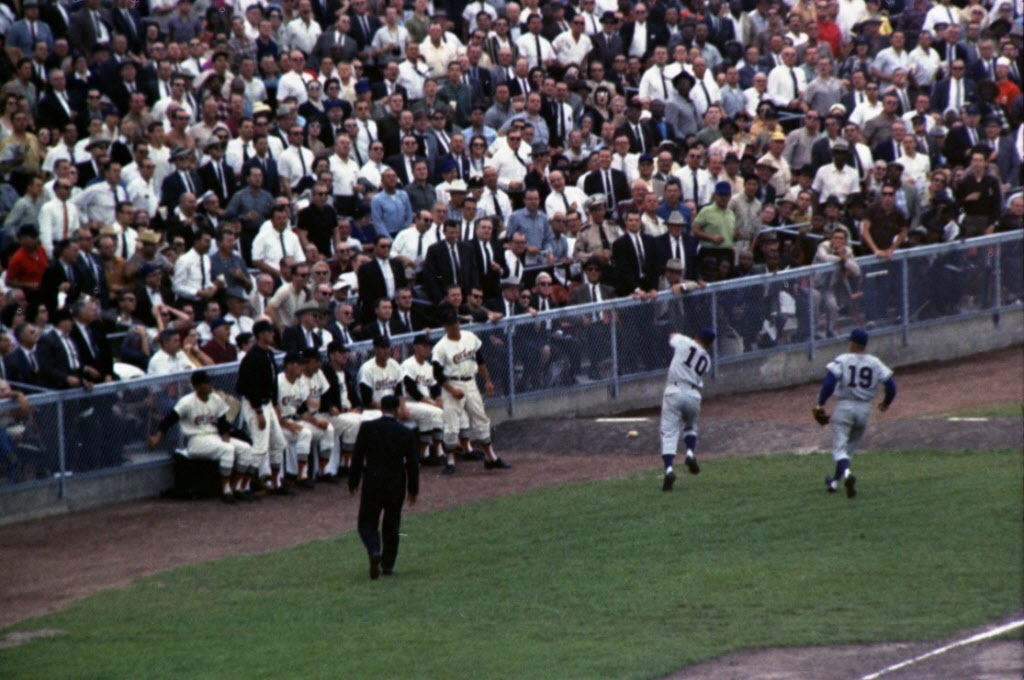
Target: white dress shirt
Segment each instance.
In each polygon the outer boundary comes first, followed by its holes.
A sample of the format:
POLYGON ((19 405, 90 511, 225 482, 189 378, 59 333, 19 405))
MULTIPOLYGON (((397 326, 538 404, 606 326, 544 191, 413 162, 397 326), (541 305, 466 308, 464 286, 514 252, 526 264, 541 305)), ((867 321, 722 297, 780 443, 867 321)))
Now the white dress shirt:
POLYGON ((798 99, 805 90, 807 85, 806 76, 803 69, 798 67, 791 68, 783 64, 772 69, 768 76, 767 90, 768 98, 778 106, 786 108, 793 99, 798 99), (794 93, 793 80, 794 74, 797 81, 797 91, 794 93))
POLYGON ((278 172, 282 180, 286 182, 293 190, 304 177, 314 179, 312 172, 315 158, 313 153, 310 149, 303 147, 290 146, 277 157, 278 172))
POLYGON ((547 60, 554 59, 555 53, 551 44, 545 37, 527 32, 522 35, 516 42, 519 52, 520 58, 526 58, 531 69, 538 66, 543 67, 547 60), (538 43, 540 46, 540 54, 538 54, 538 43))
POLYGON ((199 291, 211 286, 214 280, 211 274, 210 266, 211 262, 208 254, 200 255, 195 249, 191 249, 176 260, 172 280, 172 289, 176 295, 192 300, 196 300, 199 291))
POLYGON ((283 257, 292 257, 298 262, 305 262, 306 260, 301 243, 291 228, 287 228, 282 232, 278 232, 268 219, 262 226, 252 244, 251 255, 253 263, 261 261, 277 270, 283 257), (284 243, 284 249, 282 252, 282 236, 284 243))
POLYGON ((72 236, 79 225, 79 211, 73 201, 62 202, 59 198, 54 198, 41 205, 38 216, 38 226, 40 242, 48 257, 52 259, 53 243, 65 238, 64 229, 64 209, 66 205, 68 216, 68 237, 72 236))

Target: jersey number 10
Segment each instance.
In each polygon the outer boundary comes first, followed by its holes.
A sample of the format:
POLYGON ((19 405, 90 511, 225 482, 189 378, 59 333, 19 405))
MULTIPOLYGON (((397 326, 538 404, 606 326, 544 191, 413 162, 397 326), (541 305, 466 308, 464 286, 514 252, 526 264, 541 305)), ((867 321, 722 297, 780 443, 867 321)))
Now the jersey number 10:
POLYGON ((873 378, 873 371, 869 366, 860 367, 859 372, 856 366, 849 366, 849 376, 848 387, 853 388, 858 386, 858 375, 859 377, 859 387, 866 389, 871 387, 873 378))
POLYGON ((708 367, 708 359, 706 354, 701 354, 694 365, 693 361, 697 351, 697 347, 691 347, 688 356, 684 363, 688 367, 692 368, 698 376, 702 376, 708 367))

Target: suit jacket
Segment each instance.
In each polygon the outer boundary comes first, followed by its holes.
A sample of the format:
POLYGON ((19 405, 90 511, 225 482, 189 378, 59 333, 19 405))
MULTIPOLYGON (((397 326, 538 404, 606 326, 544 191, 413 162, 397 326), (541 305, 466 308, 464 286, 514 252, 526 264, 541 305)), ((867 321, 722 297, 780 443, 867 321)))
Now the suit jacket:
POLYGON ((641 234, 641 239, 644 251, 643 256, 644 265, 641 271, 638 255, 631 235, 627 234, 613 242, 612 249, 616 279, 616 292, 621 296, 629 295, 639 288, 646 291, 657 288, 658 271, 656 263, 656 245, 653 237, 647 234, 641 234))
MULTIPOLYGON (((701 278, 698 263, 698 241, 688 234, 684 233, 682 237, 683 255, 685 259, 685 265, 684 278, 695 281, 701 278)), ((665 264, 674 257, 669 233, 654 237, 655 255, 655 276, 660 276, 664 269, 665 264)))
POLYGON ((260 164, 258 156, 253 155, 243 164, 242 177, 247 176, 249 168, 255 165, 260 165, 264 174, 264 178, 262 188, 269 192, 272 196, 279 196, 281 184, 280 177, 277 166, 277 159, 267 156, 264 164, 260 164))
POLYGON ((58 336, 57 330, 53 330, 40 336, 36 349, 37 360, 40 367, 40 384, 53 389, 71 389, 67 383, 68 376, 80 376, 80 371, 70 369, 69 359, 63 343, 58 336))
MULTIPOLYGON (((933 42, 932 47, 937 53, 942 61, 946 61, 948 44, 946 40, 937 40, 933 42)), ((962 60, 967 64, 969 55, 967 48, 959 42, 953 46, 954 58, 962 60)))
MULTIPOLYGON (((970 151, 972 147, 969 134, 966 127, 960 126, 949 131, 943 150, 948 162, 953 165, 968 165, 970 158, 970 151)), ((977 137, 980 141, 984 136, 979 126, 977 130, 977 137)))
POLYGON ((198 173, 200 180, 201 186, 214 192, 220 200, 221 207, 225 207, 232 196, 237 192, 240 187, 240 183, 236 178, 236 174, 234 170, 226 161, 222 160, 224 184, 228 187, 226 193, 220 182, 219 182, 212 166, 212 162, 208 162, 199 169, 198 173))
MULTIPOLYGON (((20 348, 15 348, 3 358, 4 369, 6 374, 7 380, 32 385, 39 385, 41 378, 39 373, 33 368, 32 364, 26 356, 24 351, 20 348)), ((36 362, 38 366, 38 357, 36 362)))
POLYGON ((677 132, 673 124, 666 119, 662 121, 665 127, 665 134, 662 134, 659 126, 655 120, 651 119, 647 119, 642 122, 642 128, 648 129, 655 143, 655 147, 663 141, 675 141, 679 138, 677 132))
POLYGON ((524 91, 520 83, 519 77, 506 81, 508 85, 511 97, 514 97, 526 94, 538 90, 534 82, 527 77, 527 85, 529 89, 524 91))
MULTIPOLYGON (((98 41, 91 15, 83 6, 71 16, 70 25, 68 31, 68 41, 72 50, 86 55, 91 54, 93 48, 98 41)), ((107 11, 101 9, 99 12, 101 21, 106 28, 109 35, 114 35, 114 27, 107 11)))
POLYGON ((76 164, 76 168, 78 172, 78 179, 77 186, 83 188, 86 186, 93 180, 100 176, 96 170, 91 160, 85 162, 76 164))
POLYGON ((357 340, 357 333, 355 328, 347 328, 347 339, 341 326, 336 320, 332 320, 324 329, 332 336, 333 340, 346 345, 346 346, 357 340))
MULTIPOLYGON (((359 46, 352 35, 346 34, 343 46, 337 46, 338 32, 333 28, 329 30, 325 30, 318 38, 307 62, 307 67, 316 69, 325 57, 331 57, 335 64, 341 61, 350 62, 356 58, 359 50, 359 46)), ((318 2, 314 2, 314 8, 318 6, 318 2)), ((337 0, 328 0, 335 3, 337 0)))
POLYGON ((890 139, 878 144, 872 149, 872 155, 875 160, 883 160, 890 163, 896 160, 896 148, 897 143, 894 140, 890 139))
MULTIPOLYGON (((423 275, 424 285, 431 300, 438 303, 443 298, 448 286, 454 284, 448 244, 444 240, 431 245, 427 250, 424 262, 423 275)), ((459 261, 459 283, 465 296, 471 287, 478 285, 473 261, 474 257, 473 252, 468 243, 460 241, 456 244, 459 261)))
MULTIPOLYGON (((37 119, 39 124, 44 127, 62 129, 69 123, 73 122, 70 115, 61 103, 57 95, 50 90, 46 93, 39 102, 37 119)), ((67 93, 69 106, 72 106, 70 97, 70 93, 67 93)))
MULTIPOLYGON (((381 330, 379 322, 375 319, 364 324, 360 331, 359 335, 361 340, 371 340, 381 335, 381 330)), ((411 331, 397 316, 392 316, 388 323, 388 331, 390 336, 405 334, 411 331)))
MULTIPOLYGON (((107 284, 105 279, 103 263, 99 256, 92 253, 80 252, 78 259, 73 266, 76 281, 81 290, 97 298, 102 306, 107 307, 110 303, 107 284)), ((73 301, 76 298, 68 298, 73 301)))
MULTIPOLYGON (((31 32, 26 19, 21 19, 10 25, 6 40, 6 46, 20 49, 23 57, 30 57, 33 48, 31 32)), ((36 41, 47 41, 49 50, 53 51, 54 37, 53 31, 41 18, 36 23, 36 41)))
MULTIPOLYGON (((602 31, 595 36, 591 36, 591 41, 593 46, 589 58, 592 61, 596 59, 600 61, 604 64, 606 72, 611 73, 614 57, 625 52, 623 37, 618 32, 614 32, 610 35, 602 31)), ((630 39, 632 39, 632 33, 630 33, 630 39)))
POLYGON ((811 165, 816 169, 827 164, 832 163, 831 141, 826 137, 817 140, 812 144, 811 153, 811 165))
POLYGON ((129 50, 135 52, 140 51, 143 44, 144 30, 140 16, 137 10, 131 9, 127 9, 127 16, 119 9, 115 9, 110 12, 110 18, 114 27, 117 32, 126 36, 129 44, 129 50))
MULTIPOLYGON (((58 308, 57 304, 59 288, 62 284, 69 281, 62 263, 59 259, 53 259, 44 271, 40 286, 40 297, 52 316, 58 308)), ((75 278, 71 288, 67 295, 67 300, 74 300, 85 290, 72 265, 72 272, 75 278)))
POLYGON ((709 31, 708 38, 708 42, 715 45, 724 55, 725 46, 728 42, 736 40, 733 21, 717 19, 717 29, 709 14, 705 14, 701 22, 708 26, 709 31))
POLYGON ((460 156, 456 157, 449 153, 440 155, 435 159, 433 170, 435 184, 439 184, 444 180, 441 176, 440 168, 443 162, 449 159, 455 161, 459 173, 456 178, 468 182, 471 171, 471 167, 469 159, 465 156, 460 156))
MULTIPOLYGON (((381 80, 372 84, 371 89, 373 99, 378 100, 388 96, 387 88, 383 80, 381 80)), ((409 99, 407 90, 404 86, 396 83, 393 90, 392 94, 400 93, 405 97, 405 101, 408 103, 409 99)))
MULTIPOLYGON (((949 104, 950 84, 950 78, 945 78, 938 81, 933 85, 930 103, 930 110, 937 111, 941 113, 945 111, 949 104)), ((964 86, 963 100, 965 104, 977 101, 975 83, 973 79, 963 78, 962 82, 964 86)))
MULTIPOLYGON (((589 283, 585 282, 573 288, 569 294, 569 305, 572 306, 586 304, 594 302, 592 297, 589 283)), ((603 301, 614 299, 616 296, 615 291, 612 286, 605 284, 599 284, 599 288, 601 295, 603 301)))
MULTIPOLYGON (((142 323, 148 327, 156 327, 157 323, 152 311, 154 303, 149 294, 144 281, 139 277, 135 290, 137 302, 135 315, 142 323)), ((173 305, 175 300, 170 285, 167 281, 167 277, 164 277, 160 291, 163 302, 168 305, 173 305)))
POLYGON ((358 14, 350 11, 350 30, 349 34, 357 43, 360 50, 367 49, 375 33, 382 25, 379 17, 372 13, 366 15, 369 27, 369 32, 364 31, 363 26, 358 14))
POLYGON ((40 12, 40 19, 48 25, 52 32, 54 39, 68 37, 69 23, 73 15, 65 7, 65 12, 69 15, 66 21, 60 10, 55 5, 58 3, 43 3, 40 12))
POLYGON ((474 266, 477 280, 480 284, 485 299, 499 296, 501 291, 500 284, 501 279, 507 277, 509 273, 509 268, 505 258, 505 248, 497 247, 492 241, 491 246, 492 261, 501 266, 501 272, 492 271, 485 265, 487 264, 481 250, 480 240, 475 238, 469 241, 474 257, 474 266))
MULTIPOLYGON (((406 186, 414 181, 414 178, 408 175, 405 160, 403 154, 397 153, 385 159, 385 164, 393 169, 397 174, 402 186, 406 186)), ((427 160, 426 157, 416 154, 412 163, 422 160, 427 160)))
MULTIPOLYGON (((299 351, 309 348, 307 344, 304 332, 300 325, 296 325, 285 328, 282 335, 282 347, 286 352, 299 351)), ((313 342, 312 348, 319 349, 324 345, 324 336, 327 332, 322 330, 318 333, 311 333, 313 342)))
MULTIPOLYGON (((616 206, 621 201, 625 201, 630 199, 631 195, 629 188, 629 184, 625 174, 621 171, 612 169, 611 173, 613 192, 616 206)), ((597 170, 590 173, 584 181, 584 192, 589 195, 600 194, 604 194, 605 190, 601 175, 597 170)))
MULTIPOLYGON (((374 259, 360 267, 357 273, 359 296, 362 302, 360 317, 364 322, 370 322, 374 317, 374 308, 378 300, 387 296, 387 288, 383 273, 380 268, 378 261, 374 259)), ((388 260, 394 279, 396 290, 408 285, 404 266, 396 260, 388 260)))
POLYGON ((337 17, 337 13, 341 6, 339 0, 315 0, 312 7, 315 20, 319 23, 323 31, 328 31, 336 23, 337 17))
MULTIPOLYGON (((616 137, 624 135, 628 137, 630 141, 630 153, 641 153, 641 143, 634 130, 632 124, 625 124, 618 129, 615 133, 616 137)), ((643 120, 639 125, 644 144, 644 148, 649 153, 653 152, 657 145, 658 141, 656 141, 655 136, 643 120)))
MULTIPOLYGON (((113 84, 106 90, 109 97, 122 116, 127 115, 130 109, 131 93, 124 82, 117 78, 113 84)), ((156 97, 152 84, 143 81, 138 76, 134 84, 136 91, 144 95, 147 102, 155 101, 156 97)))
MULTIPOLYGON (((182 196, 187 192, 187 188, 179 173, 175 171, 169 174, 165 177, 161 186, 161 198, 160 205, 165 206, 172 210, 176 208, 182 196)), ((195 189, 196 198, 202 195, 204 184, 198 172, 190 171, 189 173, 195 189)))
MULTIPOLYGON (((484 45, 486 53, 489 55, 491 63, 495 65, 499 64, 498 53, 501 48, 496 37, 488 37, 484 45)), ((515 40, 509 34, 509 47, 513 54, 512 64, 519 58, 518 48, 515 40)), ((494 80, 495 85, 503 81, 499 78, 494 80)))
POLYGON ((379 419, 363 422, 358 435, 348 477, 349 488, 354 491, 362 483, 362 496, 380 500, 401 503, 407 493, 414 496, 419 494, 418 434, 404 426, 391 416, 384 415, 379 419))
POLYGON ((86 328, 89 338, 89 342, 77 324, 72 327, 71 334, 82 365, 92 367, 104 376, 113 374, 113 357, 111 349, 103 330, 101 322, 95 322, 86 328))
MULTIPOLYGON (((651 21, 646 22, 647 34, 646 46, 642 60, 648 59, 653 51, 654 47, 661 45, 667 45, 669 36, 666 27, 662 24, 656 24, 651 21)), ((622 26, 620 30, 623 48, 623 53, 626 53, 633 41, 636 24, 636 22, 629 22, 622 26)))

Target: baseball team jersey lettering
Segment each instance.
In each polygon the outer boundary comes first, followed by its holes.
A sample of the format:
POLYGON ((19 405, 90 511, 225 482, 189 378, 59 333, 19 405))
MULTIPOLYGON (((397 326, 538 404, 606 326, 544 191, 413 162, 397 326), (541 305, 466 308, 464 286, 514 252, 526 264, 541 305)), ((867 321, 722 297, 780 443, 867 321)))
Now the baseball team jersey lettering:
POLYGON ((379 367, 374 359, 370 359, 360 367, 358 375, 358 382, 371 390, 373 395, 372 399, 373 403, 379 403, 384 396, 395 395, 396 387, 402 382, 403 372, 400 365, 394 359, 388 359, 384 367, 379 367))
POLYGON ((218 434, 216 422, 228 412, 228 406, 222 397, 215 393, 210 394, 207 401, 203 401, 193 392, 180 399, 174 407, 174 411, 178 414, 180 431, 187 437, 205 434, 218 434))
POLYGON ((880 386, 886 382, 893 374, 892 370, 874 355, 863 353, 843 353, 828 363, 827 369, 836 379, 835 395, 839 401, 848 400, 869 402, 874 399, 880 386))
POLYGON ((278 377, 278 385, 279 405, 281 417, 286 418, 290 418, 296 416, 299 408, 307 399, 309 395, 309 390, 307 382, 304 376, 301 376, 293 382, 289 382, 282 372, 278 377))
POLYGON ((432 351, 431 361, 440 365, 446 377, 466 378, 475 376, 477 372, 476 356, 481 346, 481 342, 477 336, 471 332, 462 330, 460 340, 453 341, 446 337, 440 339, 432 351))
POLYGON ((424 397, 430 397, 430 388, 436 384, 432 365, 428 362, 419 363, 415 357, 408 357, 401 365, 405 376, 411 378, 416 384, 420 395, 424 397))
POLYGON ((673 335, 668 344, 675 350, 669 369, 669 382, 688 384, 697 389, 703 389, 702 377, 710 365, 710 360, 706 351, 695 340, 683 335, 673 335))

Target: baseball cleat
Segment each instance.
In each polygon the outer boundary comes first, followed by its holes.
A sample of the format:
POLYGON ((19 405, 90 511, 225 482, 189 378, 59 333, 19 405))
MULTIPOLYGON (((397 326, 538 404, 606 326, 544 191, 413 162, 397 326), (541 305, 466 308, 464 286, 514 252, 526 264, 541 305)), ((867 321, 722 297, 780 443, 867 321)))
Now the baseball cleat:
POLYGON ((455 466, 452 464, 447 464, 444 468, 441 473, 443 475, 451 475, 455 473, 455 466))
POLYGON ((857 495, 856 486, 856 477, 851 474, 846 477, 844 481, 844 485, 846 490, 846 494, 848 498, 853 498, 857 495))
POLYGON ((828 493, 835 493, 837 490, 837 483, 835 479, 830 476, 826 476, 825 481, 826 489, 828 493))
POLYGON ((304 489, 311 490, 315 490, 316 487, 314 482, 308 479, 301 479, 296 482, 296 486, 304 489))
POLYGON ((251 502, 255 499, 254 496, 247 495, 247 493, 243 491, 234 491, 233 495, 236 500, 247 502, 251 502))
POLYGON ((684 462, 689 472, 694 475, 699 474, 700 468, 695 458, 696 457, 688 456, 684 458, 684 462))
POLYGON ((370 555, 370 578, 373 580, 379 579, 381 572, 381 555, 370 555))
POLYGON ((667 492, 672 490, 674 482, 677 476, 674 471, 669 471, 664 476, 662 490, 663 492, 667 492))
POLYGON ((323 474, 318 476, 316 481, 321 483, 325 483, 334 485, 338 485, 339 481, 337 477, 333 475, 327 474, 323 474))
POLYGON ((286 496, 294 496, 298 493, 289 487, 285 486, 275 488, 270 492, 275 495, 286 496))
POLYGON ((484 464, 485 469, 510 469, 512 466, 504 461, 499 457, 492 461, 485 461, 484 464))

